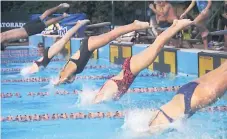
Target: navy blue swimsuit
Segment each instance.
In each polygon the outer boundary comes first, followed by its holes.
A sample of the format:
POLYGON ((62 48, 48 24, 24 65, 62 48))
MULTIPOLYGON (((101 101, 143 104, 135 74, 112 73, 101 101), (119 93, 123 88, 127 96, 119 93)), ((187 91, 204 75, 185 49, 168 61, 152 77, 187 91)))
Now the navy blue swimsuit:
MULTIPOLYGON (((188 116, 188 118, 192 116, 195 112, 194 113, 191 109, 191 99, 195 89, 198 85, 198 83, 196 82, 191 82, 189 83, 184 85, 178 90, 177 94, 183 94, 184 96, 185 110, 184 114, 187 114, 188 116)), ((168 116, 163 110, 159 109, 164 115, 168 120, 171 124, 174 120, 174 119, 168 116)))

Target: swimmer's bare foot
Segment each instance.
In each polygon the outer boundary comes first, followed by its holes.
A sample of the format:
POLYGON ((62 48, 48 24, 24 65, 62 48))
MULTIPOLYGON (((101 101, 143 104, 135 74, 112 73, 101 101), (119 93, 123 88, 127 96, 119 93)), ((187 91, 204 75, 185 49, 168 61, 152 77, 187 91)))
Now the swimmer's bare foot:
POLYGON ((66 64, 66 65, 64 69, 60 72, 59 79, 58 81, 54 82, 54 85, 57 86, 63 83, 71 83, 75 80, 75 76, 73 76, 73 75, 77 68, 76 67, 75 63, 74 63, 70 61, 66 64))
POLYGON ((102 93, 98 92, 97 95, 96 95, 94 100, 93 101, 94 104, 101 103, 103 101, 104 93, 102 93))
POLYGON ((183 19, 181 20, 174 20, 172 26, 177 27, 179 29, 181 29, 190 25, 193 24, 193 23, 194 22, 189 19, 183 19))
POLYGON ((61 3, 61 5, 60 3, 58 7, 61 9, 64 8, 69 8, 71 6, 67 3, 61 3))
POLYGON ((90 20, 84 19, 86 20, 81 20, 77 21, 77 24, 83 25, 91 23, 90 22, 90 20))
POLYGON ((148 22, 144 22, 137 20, 136 19, 133 23, 137 29, 144 29, 149 28, 149 23, 148 22))

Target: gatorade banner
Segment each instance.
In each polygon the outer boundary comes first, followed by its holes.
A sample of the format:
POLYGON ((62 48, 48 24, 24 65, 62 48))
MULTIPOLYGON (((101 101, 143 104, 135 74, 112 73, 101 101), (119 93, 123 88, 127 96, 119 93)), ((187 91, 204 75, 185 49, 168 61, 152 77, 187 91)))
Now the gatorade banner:
POLYGON ((16 12, 5 12, 1 13, 1 22, 0 26, 1 28, 1 32, 2 32, 16 28, 20 28, 21 27, 30 20, 29 17, 29 15, 25 12, 18 11, 16 12))

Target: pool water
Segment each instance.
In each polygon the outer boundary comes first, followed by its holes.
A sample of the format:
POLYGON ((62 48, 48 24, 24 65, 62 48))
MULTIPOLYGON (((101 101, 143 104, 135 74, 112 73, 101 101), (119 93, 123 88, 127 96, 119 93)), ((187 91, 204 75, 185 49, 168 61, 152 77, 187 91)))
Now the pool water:
MULTIPOLYGON (((106 118, 102 119, 78 119, 74 120, 70 119, 64 120, 63 119, 46 121, 24 122, 2 122, 1 130, 3 139, 56 139, 96 139, 143 138, 180 139, 184 138, 189 139, 206 139, 215 138, 222 139, 227 138, 227 112, 198 112, 188 120, 177 123, 175 124, 176 130, 172 132, 165 132, 161 134, 151 136, 145 133, 136 133, 127 128, 124 128, 125 119, 110 119, 106 118)), ((138 111, 156 108, 167 102, 174 96, 174 92, 141 93, 130 93, 125 95, 118 101, 112 102, 114 101, 93 105, 86 105, 81 103, 81 97, 89 97, 85 95, 96 91, 88 91, 98 89, 104 84, 105 80, 87 80, 76 80, 73 84, 60 86, 55 88, 48 83, 2 83, 2 92, 20 92, 23 98, 18 98, 14 97, 10 98, 3 98, 1 101, 1 116, 5 117, 9 115, 15 116, 18 115, 25 115, 62 113, 81 112, 85 113, 101 111, 104 112, 122 110, 132 110, 136 109, 138 111), (58 90, 74 91, 72 90, 87 90, 81 95, 53 95, 58 90), (30 97, 25 95, 29 92, 49 92, 50 96, 38 97, 30 97)), ((146 87, 160 87, 182 85, 196 78, 195 77, 179 76, 170 75, 166 78, 156 77, 137 77, 131 87, 131 88, 146 87)), ((92 75, 103 75, 116 74, 122 69, 118 68, 113 68, 109 69, 87 69, 79 76, 92 75)), ((45 69, 39 73, 31 75, 30 77, 57 77, 59 71, 49 69, 45 69)), ((1 73, 2 79, 26 78, 19 73, 1 73)), ((2 64, 2 68, 21 68, 26 67, 30 63, 17 63, 9 64, 2 64)), ((114 65, 105 60, 90 60, 88 65, 114 65)), ((65 62, 53 62, 48 65, 48 67, 62 67, 65 62)), ((226 101, 222 98, 211 106, 227 105, 226 101)), ((137 120, 140 118, 145 118, 148 116, 146 115, 134 117, 128 120, 132 122, 137 120)), ((141 72, 144 73, 151 73, 148 69, 141 72)), ((134 126, 137 126, 135 122, 134 126)))

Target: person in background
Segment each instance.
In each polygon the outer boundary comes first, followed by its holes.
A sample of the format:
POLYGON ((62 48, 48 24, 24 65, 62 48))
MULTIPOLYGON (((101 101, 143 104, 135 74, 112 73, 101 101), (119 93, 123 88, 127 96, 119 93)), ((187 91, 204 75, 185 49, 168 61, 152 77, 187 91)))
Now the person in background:
MULTIPOLYGON (((224 11, 224 13, 222 14, 223 20, 222 18, 222 22, 225 26, 224 29, 227 30, 227 0, 225 0, 224 11)), ((224 42, 225 40, 224 45, 225 46, 224 49, 226 52, 227 50, 227 36, 225 33, 224 38, 224 42)))
POLYGON ((186 18, 185 17, 189 11, 191 11, 192 8, 196 5, 197 5, 197 7, 200 13, 194 20, 195 24, 198 28, 200 30, 202 39, 203 41, 204 49, 208 49, 208 41, 207 37, 209 33, 209 31, 206 27, 206 23, 208 20, 210 16, 211 11, 210 11, 212 4, 211 0, 199 1, 201 0, 192 0, 191 4, 189 6, 180 17, 180 19, 186 18))
POLYGON ((178 18, 177 17, 173 7, 169 2, 165 1, 157 1, 156 4, 156 9, 152 3, 149 5, 150 9, 156 14, 156 19, 159 26, 159 27, 164 28, 171 26, 174 20, 178 18))
MULTIPOLYGON (((151 10, 150 21, 150 25, 151 29, 148 29, 148 31, 149 33, 155 35, 153 36, 157 37, 158 33, 157 29, 156 29, 158 26, 156 19, 156 14, 152 11, 154 10, 151 10), (152 31, 151 33, 149 32, 152 31)), ((149 5, 150 10, 151 9, 150 6, 152 5, 149 5)), ((154 2, 150 3, 153 4, 153 3, 154 2)), ((155 3, 157 3, 156 1, 155 3)))

